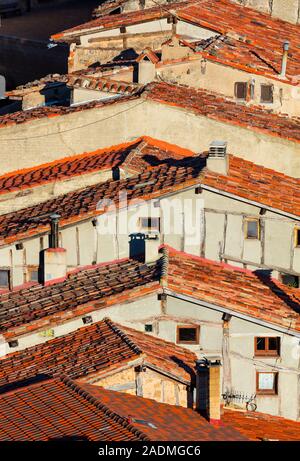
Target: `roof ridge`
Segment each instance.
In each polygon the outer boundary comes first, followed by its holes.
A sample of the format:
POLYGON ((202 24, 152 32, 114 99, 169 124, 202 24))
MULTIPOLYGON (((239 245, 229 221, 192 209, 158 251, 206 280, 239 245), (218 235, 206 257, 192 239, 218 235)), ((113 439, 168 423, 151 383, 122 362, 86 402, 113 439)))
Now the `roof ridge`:
POLYGON ((62 375, 54 377, 62 382, 62 383, 75 392, 104 413, 105 415, 110 417, 116 422, 126 428, 140 439, 146 441, 150 441, 149 437, 141 431, 128 422, 128 420, 122 416, 114 412, 108 407, 95 397, 88 391, 86 389, 82 389, 74 380, 65 375, 62 375))
POLYGON ((121 338, 136 354, 140 355, 144 353, 127 335, 124 331, 121 330, 109 317, 105 317, 103 320, 111 329, 111 330, 121 338))

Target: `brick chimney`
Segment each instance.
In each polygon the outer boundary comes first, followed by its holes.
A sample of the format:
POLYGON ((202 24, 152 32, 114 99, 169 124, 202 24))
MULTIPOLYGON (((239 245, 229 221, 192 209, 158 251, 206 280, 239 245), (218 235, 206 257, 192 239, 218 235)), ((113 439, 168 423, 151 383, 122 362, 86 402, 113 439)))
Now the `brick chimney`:
POLYGON ((209 153, 206 161, 206 165, 208 169, 217 173, 224 175, 228 175, 228 163, 227 146, 227 142, 215 140, 210 145, 209 149, 209 153))
POLYGON ((67 273, 67 263, 66 258, 67 254, 65 249, 59 247, 59 222, 60 216, 57 214, 50 215, 51 223, 51 232, 49 238, 49 248, 42 251, 40 255, 40 259, 39 276, 40 280, 44 285, 48 285, 52 283, 61 281, 65 280, 67 273))
POLYGON ((211 424, 218 425, 221 421, 221 403, 220 378, 221 362, 220 358, 204 358, 196 361, 197 379, 197 399, 196 406, 199 411, 205 414, 211 424))

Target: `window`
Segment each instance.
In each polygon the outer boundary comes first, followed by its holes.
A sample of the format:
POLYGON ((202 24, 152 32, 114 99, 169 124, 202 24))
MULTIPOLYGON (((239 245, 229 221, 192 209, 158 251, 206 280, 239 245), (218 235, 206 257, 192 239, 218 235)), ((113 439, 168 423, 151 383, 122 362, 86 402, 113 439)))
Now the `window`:
POLYGON ((159 231, 160 229, 160 218, 151 218, 145 217, 147 218, 140 218, 140 227, 144 229, 150 230, 154 230, 159 231))
POLYGON ((10 348, 13 348, 18 347, 19 343, 18 340, 13 340, 8 342, 10 348))
POLYGON ((235 85, 235 97, 240 100, 246 100, 247 98, 247 89, 248 87, 247 82, 236 82, 235 85))
POLYGON ((180 344, 199 344, 199 326, 193 327, 195 326, 178 326, 177 329, 177 343, 180 344))
POLYGON ((28 281, 37 282, 38 282, 39 276, 38 278, 39 273, 38 266, 29 266, 27 267, 28 277, 28 281))
POLYGON ((255 355, 258 356, 270 356, 274 357, 280 355, 280 337, 256 337, 255 340, 255 355))
POLYGON ((153 325, 151 324, 145 324, 145 332, 153 332, 153 325))
POLYGON ((93 319, 92 316, 86 316, 82 318, 83 324, 89 324, 93 323, 93 319))
POLYGON ((8 269, 0 269, 0 289, 6 288, 10 288, 10 270, 8 269))
POLYGON ((257 394, 274 395, 278 394, 277 393, 278 373, 274 372, 257 372, 256 385, 256 390, 257 394))
POLYGON ((260 239, 260 223, 259 219, 253 218, 246 218, 244 223, 245 229, 244 234, 245 232, 245 238, 248 239, 260 239))
POLYGON ((296 227, 294 230, 294 243, 295 247, 300 247, 300 227, 296 227))
POLYGON ((261 103, 273 103, 273 85, 263 84, 261 86, 261 103))
POLYGON ((295 275, 289 274, 281 274, 280 277, 283 284, 290 287, 299 288, 299 277, 295 275))

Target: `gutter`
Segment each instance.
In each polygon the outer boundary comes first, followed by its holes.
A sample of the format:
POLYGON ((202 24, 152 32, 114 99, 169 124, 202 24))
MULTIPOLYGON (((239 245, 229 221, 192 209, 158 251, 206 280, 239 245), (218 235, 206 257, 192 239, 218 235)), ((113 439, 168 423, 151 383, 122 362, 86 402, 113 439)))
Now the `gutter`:
POLYGON ((177 293, 167 288, 164 289, 164 293, 169 296, 175 298, 203 307, 223 313, 225 313, 237 318, 243 320, 277 331, 300 339, 300 332, 298 332, 289 328, 279 326, 270 322, 266 321, 235 311, 231 309, 227 308, 211 303, 193 298, 190 296, 177 293))

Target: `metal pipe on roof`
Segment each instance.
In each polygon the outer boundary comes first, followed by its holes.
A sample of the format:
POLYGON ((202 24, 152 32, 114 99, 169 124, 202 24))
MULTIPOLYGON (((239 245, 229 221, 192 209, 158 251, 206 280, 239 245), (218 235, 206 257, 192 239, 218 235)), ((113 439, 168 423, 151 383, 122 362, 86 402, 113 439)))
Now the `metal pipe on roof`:
POLYGON ((283 45, 283 52, 282 61, 281 72, 280 77, 285 78, 286 78, 286 74, 288 57, 289 45, 290 45, 289 41, 286 40, 283 45))

